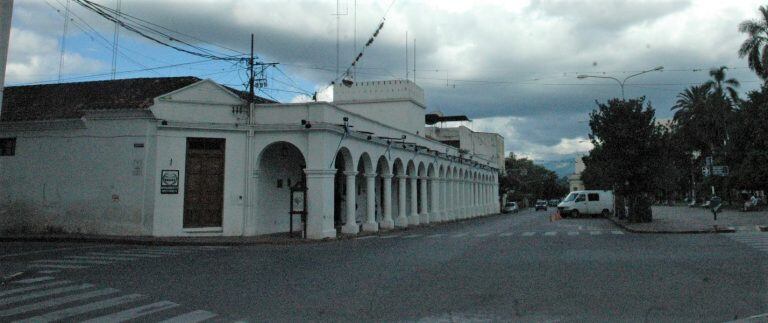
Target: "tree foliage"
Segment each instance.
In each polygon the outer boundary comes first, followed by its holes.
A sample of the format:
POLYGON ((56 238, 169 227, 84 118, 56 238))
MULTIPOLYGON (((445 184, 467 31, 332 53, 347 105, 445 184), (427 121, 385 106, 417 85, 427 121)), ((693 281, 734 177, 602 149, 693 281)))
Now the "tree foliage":
POLYGON ((507 174, 500 179, 501 183, 501 189, 507 192, 512 200, 519 201, 541 199, 561 198, 568 193, 568 185, 559 178, 556 173, 541 166, 526 158, 516 158, 513 153, 505 159, 505 166, 507 174))

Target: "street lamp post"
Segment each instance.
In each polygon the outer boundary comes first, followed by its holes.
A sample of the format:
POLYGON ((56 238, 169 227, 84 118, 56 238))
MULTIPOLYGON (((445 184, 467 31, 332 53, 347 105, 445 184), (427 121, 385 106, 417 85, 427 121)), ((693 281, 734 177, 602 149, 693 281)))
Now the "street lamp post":
POLYGON ((625 100, 624 87, 627 80, 633 77, 641 75, 650 72, 663 70, 664 66, 658 66, 658 67, 648 70, 643 71, 632 75, 628 76, 622 80, 613 77, 605 76, 588 75, 582 74, 577 76, 578 79, 593 78, 597 78, 610 79, 616 81, 619 85, 621 89, 622 100, 625 100))

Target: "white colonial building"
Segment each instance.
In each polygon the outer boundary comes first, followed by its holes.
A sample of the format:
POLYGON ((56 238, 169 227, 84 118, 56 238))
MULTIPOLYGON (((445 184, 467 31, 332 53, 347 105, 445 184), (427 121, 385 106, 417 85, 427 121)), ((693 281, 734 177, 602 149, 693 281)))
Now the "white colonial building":
POLYGON ((483 154, 464 149, 466 142, 444 144, 430 127, 425 126, 425 103, 423 90, 410 81, 380 81, 334 86, 334 102, 282 104, 262 99, 248 107, 242 92, 193 77, 133 79, 15 87, 6 88, 0 119, 0 231, 58 231, 116 235, 184 236, 250 236, 303 230, 310 239, 335 238, 339 233, 354 234, 493 214, 499 211, 497 179, 501 165, 490 151, 503 149, 503 139, 486 140, 483 154), (296 216, 289 216, 290 209, 298 211, 296 216))

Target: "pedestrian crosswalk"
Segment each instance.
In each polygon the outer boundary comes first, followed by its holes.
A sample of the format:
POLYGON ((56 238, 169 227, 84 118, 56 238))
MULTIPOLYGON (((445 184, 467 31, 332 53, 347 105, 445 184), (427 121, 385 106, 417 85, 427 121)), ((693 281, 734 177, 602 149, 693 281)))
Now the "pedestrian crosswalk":
POLYGON ((764 252, 768 252, 768 233, 756 232, 752 232, 748 233, 740 233, 724 234, 729 238, 749 246, 760 251, 764 252))
POLYGON ((96 251, 79 254, 45 258, 33 260, 28 263, 29 268, 35 270, 39 273, 55 273, 59 270, 73 270, 90 268, 94 266, 101 266, 147 259, 179 256, 191 253, 228 248, 224 246, 199 246, 197 247, 150 247, 123 249, 108 251, 96 251))
POLYGON ((43 322, 66 321, 101 322, 122 322, 131 320, 175 322, 198 322, 219 317, 216 313, 203 310, 189 309, 179 304, 164 300, 154 300, 145 295, 134 293, 125 293, 115 288, 103 287, 87 283, 78 283, 67 280, 48 279, 48 277, 38 277, 30 279, 21 280, 0 286, 0 322, 43 322))
POLYGON ((527 238, 543 237, 547 238, 560 237, 595 236, 605 235, 612 236, 624 235, 624 232, 620 230, 584 230, 582 231, 519 231, 497 232, 485 232, 471 233, 467 232, 449 233, 423 234, 411 234, 407 235, 387 234, 361 237, 356 239, 366 240, 379 238, 380 239, 392 239, 399 238, 412 240, 421 238, 438 239, 484 238, 493 237, 508 238, 512 237, 527 238))

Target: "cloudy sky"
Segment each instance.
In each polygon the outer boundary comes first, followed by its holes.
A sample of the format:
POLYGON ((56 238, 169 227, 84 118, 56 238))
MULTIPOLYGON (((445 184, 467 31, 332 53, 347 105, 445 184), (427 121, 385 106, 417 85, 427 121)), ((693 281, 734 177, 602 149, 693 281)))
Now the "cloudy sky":
MULTIPOLYGON (((457 1, 449 0, 342 0, 338 1, 234 0, 170 0, 156 1, 122 0, 122 12, 176 32, 175 36, 222 56, 248 52, 250 33, 255 33, 256 53, 263 62, 280 62, 279 69, 271 68, 266 71, 269 85, 259 93, 286 102, 303 100, 307 94, 322 90, 336 77, 337 11, 341 68, 345 70, 360 49, 386 13, 386 24, 372 46, 366 49, 355 78, 359 80, 404 79, 406 75, 406 32, 410 51, 416 41, 416 82, 425 89, 429 108, 448 114, 465 114, 474 120, 469 126, 475 130, 498 132, 505 137, 506 151, 534 159, 552 168, 568 164, 567 160, 590 149, 586 119, 597 101, 621 96, 617 82, 596 78, 576 79, 581 74, 623 78, 637 72, 664 65, 664 72, 652 72, 628 80, 625 88, 627 97, 646 96, 657 110, 657 118, 668 118, 676 95, 687 87, 706 81, 710 67, 729 66, 728 76, 741 80, 743 92, 756 88, 760 82, 736 53, 745 36, 736 30, 740 21, 757 18, 758 0, 716 1, 532 0, 528 1, 494 0, 457 1)), ((8 85, 46 82, 109 79, 112 66, 112 45, 114 25, 70 0, 71 18, 61 54, 66 0, 16 0, 6 81, 8 85)), ((241 88, 245 77, 242 63, 206 59, 169 49, 124 30, 120 32, 116 77, 194 75, 241 88)), ((95 1, 112 8, 117 0, 95 1)), ((409 66, 409 77, 413 79, 413 65, 409 66)), ((412 51, 407 59, 413 64, 412 51)))

